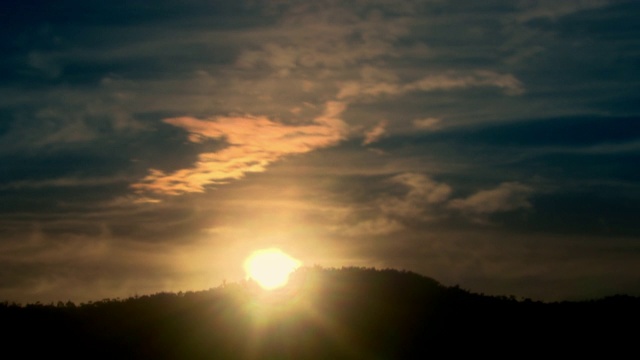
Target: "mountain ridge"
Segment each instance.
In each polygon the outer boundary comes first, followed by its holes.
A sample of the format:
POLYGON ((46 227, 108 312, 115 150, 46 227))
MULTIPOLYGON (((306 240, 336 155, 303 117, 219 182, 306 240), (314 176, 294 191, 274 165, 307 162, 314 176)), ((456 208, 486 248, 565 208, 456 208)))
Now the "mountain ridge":
POLYGON ((273 358, 376 359, 419 358, 460 352, 478 354, 486 353, 507 355, 513 346, 527 348, 529 352, 564 351, 571 353, 596 347, 609 351, 622 349, 633 344, 634 331, 630 331, 640 318, 640 298, 619 295, 591 301, 545 303, 528 299, 518 300, 511 296, 490 296, 472 293, 457 286, 447 287, 433 279, 407 271, 353 267, 329 268, 312 267, 300 269, 292 274, 289 284, 280 290, 264 291, 250 280, 222 285, 205 291, 178 293, 160 293, 121 299, 109 299, 77 305, 69 302, 54 305, 32 304, 21 306, 4 303, 0 306, 1 336, 6 349, 13 349, 28 357, 62 355, 69 358, 204 359, 212 358, 251 359, 273 358))

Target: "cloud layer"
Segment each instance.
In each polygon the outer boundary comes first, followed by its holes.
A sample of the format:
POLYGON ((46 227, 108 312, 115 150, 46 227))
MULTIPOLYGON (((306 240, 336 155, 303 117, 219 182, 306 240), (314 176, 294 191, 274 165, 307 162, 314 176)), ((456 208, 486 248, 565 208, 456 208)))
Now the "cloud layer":
POLYGON ((201 289, 244 276, 236 267, 254 248, 279 246, 311 264, 401 267, 487 293, 525 295, 545 299, 598 296, 619 292, 640 293, 639 283, 640 143, 640 73, 638 69, 639 9, 636 0, 526 1, 417 0, 319 1, 163 1, 147 7, 131 1, 92 2, 68 1, 4 2, 0 51, 0 258, 0 298, 36 301, 141 294, 156 291, 201 289))

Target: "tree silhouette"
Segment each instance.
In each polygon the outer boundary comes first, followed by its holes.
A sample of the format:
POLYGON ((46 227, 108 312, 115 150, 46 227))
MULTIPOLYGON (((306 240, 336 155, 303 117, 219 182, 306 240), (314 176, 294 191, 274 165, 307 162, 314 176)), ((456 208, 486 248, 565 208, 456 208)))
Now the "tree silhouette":
POLYGON ((605 348, 609 355, 633 348, 637 333, 631 331, 639 321, 640 299, 628 296, 615 296, 599 300, 580 302, 545 303, 529 300, 518 301, 512 296, 496 297, 474 294, 457 286, 445 287, 434 280, 406 271, 350 267, 325 269, 314 267, 300 269, 291 275, 290 285, 268 293, 249 280, 199 292, 165 293, 91 302, 77 306, 71 302, 44 305, 39 303, 22 306, 5 302, 0 304, 1 337, 4 351, 25 358, 43 358, 63 356, 67 358, 212 359, 342 359, 405 359, 468 354, 472 355, 513 356, 522 353, 547 354, 551 351, 574 355, 605 348))

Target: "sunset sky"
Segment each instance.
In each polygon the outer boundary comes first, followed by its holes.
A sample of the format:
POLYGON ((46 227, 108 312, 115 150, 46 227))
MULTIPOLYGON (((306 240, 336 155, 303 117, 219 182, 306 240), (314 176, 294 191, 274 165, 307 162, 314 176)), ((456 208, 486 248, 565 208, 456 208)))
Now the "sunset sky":
POLYGON ((544 300, 585 299, 621 293, 640 296, 640 2, 634 0, 500 0, 244 1, 192 0, 33 1, 2 1, 0 12, 0 299, 19 302, 86 301, 170 291, 201 290, 244 279, 243 261, 253 250, 277 247, 308 265, 386 267, 410 270, 471 291, 544 300))

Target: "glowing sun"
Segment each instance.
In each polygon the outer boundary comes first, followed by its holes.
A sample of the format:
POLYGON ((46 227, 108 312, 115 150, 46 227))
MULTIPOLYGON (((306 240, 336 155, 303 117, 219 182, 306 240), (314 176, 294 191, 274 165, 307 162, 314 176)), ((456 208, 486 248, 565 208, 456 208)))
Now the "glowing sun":
POLYGON ((263 288, 267 290, 275 289, 286 285, 289 279, 289 275, 297 268, 301 265, 301 262, 276 248, 272 248, 255 251, 244 261, 244 268, 247 275, 258 283, 263 288))

